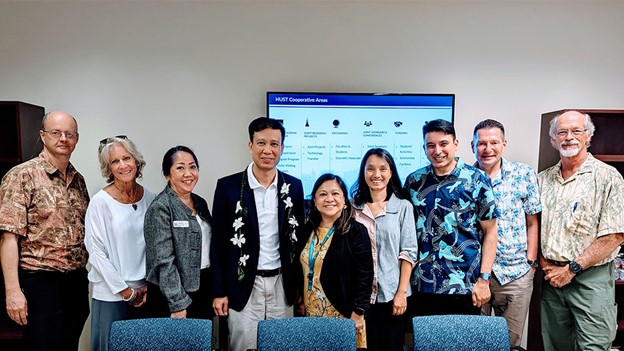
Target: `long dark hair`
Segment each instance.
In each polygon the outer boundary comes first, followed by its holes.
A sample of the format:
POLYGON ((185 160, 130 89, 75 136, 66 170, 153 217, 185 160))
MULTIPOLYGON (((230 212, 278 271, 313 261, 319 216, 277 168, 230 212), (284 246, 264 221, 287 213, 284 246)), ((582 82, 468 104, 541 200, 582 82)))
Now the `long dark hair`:
POLYGON ((359 206, 372 201, 370 189, 365 179, 366 163, 369 158, 374 155, 384 160, 388 163, 392 175, 386 189, 387 194, 385 201, 389 200, 392 194, 402 199, 405 198, 394 159, 387 150, 380 148, 375 148, 368 150, 362 159, 357 180, 351 189, 351 196, 353 197, 355 204, 359 206))
MULTIPOLYGON (((337 175, 326 173, 319 177, 314 184, 312 192, 313 202, 316 194, 321 185, 325 182, 335 180, 343 193, 345 201, 345 209, 341 213, 338 219, 334 223, 335 230, 336 234, 343 234, 348 232, 351 228, 351 221, 354 217, 354 210, 348 198, 347 188, 343 180, 337 175)), ((316 207, 316 204, 313 203, 308 212, 308 220, 316 229, 320 226, 322 219, 321 214, 316 207)))

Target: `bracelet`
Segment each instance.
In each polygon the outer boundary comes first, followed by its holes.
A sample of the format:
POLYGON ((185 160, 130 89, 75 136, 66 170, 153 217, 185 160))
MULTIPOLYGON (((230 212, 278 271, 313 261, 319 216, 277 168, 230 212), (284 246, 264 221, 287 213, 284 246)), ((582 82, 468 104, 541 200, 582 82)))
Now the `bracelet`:
POLYGON ((122 296, 122 300, 125 302, 131 302, 135 300, 137 294, 135 289, 131 288, 131 296, 128 298, 127 299, 122 296))

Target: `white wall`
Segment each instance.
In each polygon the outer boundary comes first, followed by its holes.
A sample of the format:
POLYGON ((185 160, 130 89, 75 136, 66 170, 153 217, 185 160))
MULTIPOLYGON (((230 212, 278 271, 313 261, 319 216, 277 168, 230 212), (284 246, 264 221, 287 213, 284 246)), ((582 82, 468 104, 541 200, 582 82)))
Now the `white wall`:
POLYGON ((159 166, 163 152, 180 142, 194 148, 200 159, 202 178, 196 190, 210 201, 217 177, 242 169, 250 160, 246 147, 246 126, 251 119, 265 113, 264 93, 268 90, 385 92, 440 92, 457 94, 456 117, 461 156, 472 161, 469 145, 473 125, 487 116, 501 120, 508 127, 508 158, 537 165, 539 122, 540 113, 567 107, 592 108, 623 108, 624 54, 624 2, 534 1, 483 1, 331 2, 309 1, 277 2, 60 2, 0 2, 0 100, 20 100, 45 106, 47 110, 64 109, 79 119, 81 138, 72 161, 85 176, 92 194, 105 184, 98 171, 96 151, 100 138, 123 133, 133 138, 148 159, 144 183, 157 192, 164 185, 159 166))
POLYGON ((509 143, 507 158, 537 166, 540 113, 565 108, 624 108, 624 40, 623 1, 310 1, 98 2, 1 2, 0 7, 0 100, 20 100, 70 112, 78 118, 81 136, 72 161, 85 176, 92 195, 105 184, 99 173, 96 152, 100 138, 124 133, 135 141, 147 159, 144 184, 158 192, 164 185, 159 166, 164 151, 178 143, 193 147, 200 160, 202 178, 196 190, 211 203, 216 178, 242 169, 248 162, 246 126, 250 120, 265 113, 265 91, 434 92, 457 94, 456 117, 461 157, 473 161, 469 146, 473 126, 484 117, 497 118, 506 125, 509 143))

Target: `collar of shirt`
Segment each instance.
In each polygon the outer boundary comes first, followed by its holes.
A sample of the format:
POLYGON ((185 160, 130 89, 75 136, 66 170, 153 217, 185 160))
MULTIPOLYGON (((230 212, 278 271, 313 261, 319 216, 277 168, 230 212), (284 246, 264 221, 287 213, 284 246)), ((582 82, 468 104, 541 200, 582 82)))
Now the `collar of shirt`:
MULTIPOLYGON (((249 185, 252 190, 254 190, 258 188, 264 188, 264 187, 257 179, 253 173, 253 162, 251 162, 247 168, 247 173, 248 177, 249 185)), ((278 170, 276 170, 276 174, 274 178, 272 183, 268 187, 275 186, 277 189, 278 177, 278 170)))
POLYGON ((588 155, 586 159, 576 172, 569 178, 565 180, 563 178, 561 175, 561 160, 555 166, 556 173, 557 179, 561 184, 569 182, 575 180, 577 176, 583 174, 588 173, 592 173, 593 171, 596 160, 591 153, 588 152, 588 155))
MULTIPOLYGON (((39 155, 45 172, 51 175, 57 173, 61 174, 60 170, 53 164, 51 160, 43 150, 39 155)), ((76 170, 70 162, 67 169, 66 176, 67 184, 71 183, 74 177, 76 170)))
MULTIPOLYGON (((501 166, 500 170, 496 173, 494 177, 491 177, 492 187, 499 184, 508 179, 512 172, 512 171, 508 169, 504 166, 509 162, 504 158, 501 158, 501 166)), ((483 171, 479 166, 479 162, 475 162, 473 165, 474 167, 479 169, 483 171)))
MULTIPOLYGON (((465 165, 463 160, 462 159, 458 157, 454 157, 454 159, 457 163, 454 169, 448 174, 444 176, 441 177, 444 177, 453 176, 457 178, 460 174, 461 170, 464 166, 465 165)), ((427 172, 431 174, 433 177, 437 179, 435 173, 433 166, 430 163, 427 167, 427 172)))
MULTIPOLYGON (((400 204, 400 199, 393 194, 392 194, 390 198, 387 202, 385 208, 385 210, 381 212, 378 216, 388 213, 398 213, 400 204)), ((353 203, 354 208, 358 210, 362 211, 369 217, 373 218, 372 213, 368 211, 364 211, 365 207, 365 203, 361 204, 362 205, 357 205, 353 203)))

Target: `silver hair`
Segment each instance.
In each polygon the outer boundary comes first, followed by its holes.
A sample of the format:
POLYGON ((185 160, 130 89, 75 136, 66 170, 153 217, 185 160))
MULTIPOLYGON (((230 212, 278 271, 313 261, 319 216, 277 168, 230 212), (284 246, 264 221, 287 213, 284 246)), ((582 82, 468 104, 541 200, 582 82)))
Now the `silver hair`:
MULTIPOLYGON (((577 112, 585 117, 585 124, 586 134, 588 138, 586 145, 588 149, 590 145, 591 136, 592 137, 595 131, 595 126, 593 123, 589 114, 585 113, 575 110, 567 110, 552 118, 549 125, 549 135, 553 141, 557 141, 557 137, 556 132, 558 119, 565 113, 570 112, 577 112)), ((557 150, 557 145, 553 145, 557 150)))
POLYGON ((99 158, 101 174, 106 179, 107 183, 112 183, 114 180, 110 164, 110 148, 114 145, 118 145, 125 148, 135 160, 137 168, 136 178, 142 178, 142 171, 146 163, 142 154, 138 150, 135 144, 131 140, 117 137, 111 137, 106 144, 99 149, 98 158, 99 158))

